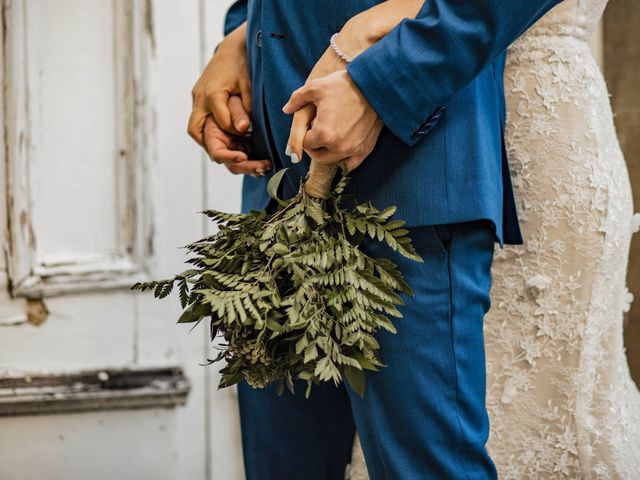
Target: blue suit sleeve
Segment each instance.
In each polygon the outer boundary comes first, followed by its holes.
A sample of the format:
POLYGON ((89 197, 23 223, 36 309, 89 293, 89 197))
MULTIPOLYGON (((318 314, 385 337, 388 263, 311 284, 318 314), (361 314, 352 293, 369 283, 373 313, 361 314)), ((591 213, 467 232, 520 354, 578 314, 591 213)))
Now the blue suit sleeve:
POLYGON ((224 36, 229 35, 228 34, 247 20, 248 13, 247 12, 248 4, 248 0, 238 0, 230 6, 226 14, 224 24, 224 36))
POLYGON ((389 129, 407 145, 414 145, 419 139, 416 133, 427 123, 440 116, 443 104, 469 83, 531 25, 561 0, 427 0, 415 19, 405 19, 393 28, 385 37, 358 56, 346 68, 354 82, 389 129))

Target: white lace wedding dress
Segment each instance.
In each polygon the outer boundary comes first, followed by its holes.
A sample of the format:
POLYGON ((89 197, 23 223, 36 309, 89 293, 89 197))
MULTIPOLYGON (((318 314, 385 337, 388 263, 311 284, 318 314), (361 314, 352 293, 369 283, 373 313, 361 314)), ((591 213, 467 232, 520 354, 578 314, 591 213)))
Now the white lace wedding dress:
MULTIPOLYGON (((554 8, 510 47, 504 76, 507 105, 506 141, 525 245, 497 248, 493 272, 492 305, 484 326, 487 364, 487 406, 492 426, 487 446, 501 479, 640 479, 640 393, 630 376, 623 343, 623 312, 628 310, 631 296, 625 286, 630 237, 638 227, 638 215, 634 223, 630 185, 627 170, 617 139, 605 82, 586 42, 606 6, 606 0, 566 0, 554 8)), ((353 480, 368 479, 362 453, 356 440, 351 471, 353 480)))

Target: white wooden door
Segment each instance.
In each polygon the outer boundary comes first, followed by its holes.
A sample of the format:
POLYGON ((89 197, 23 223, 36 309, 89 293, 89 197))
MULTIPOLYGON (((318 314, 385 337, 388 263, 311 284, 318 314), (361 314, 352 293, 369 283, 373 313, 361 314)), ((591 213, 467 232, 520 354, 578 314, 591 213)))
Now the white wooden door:
POLYGON ((0 414, 0 479, 224 479, 243 478, 235 390, 217 390, 219 365, 199 366, 212 355, 205 324, 191 332, 175 323, 180 310, 174 297, 162 301, 127 289, 137 279, 166 277, 184 269, 185 253, 181 246, 212 231, 213 226, 196 212, 208 207, 238 212, 241 178, 210 162, 186 134, 191 86, 222 35, 222 19, 230 0, 2 0, 1 99, 0 182, 4 187, 0 202, 0 224, 6 227, 0 264, 0 414), (129 371, 138 372, 150 384, 118 395, 109 392, 114 378, 129 378, 129 371), (184 379, 164 383, 167 370, 185 376, 191 388, 187 395, 184 379))

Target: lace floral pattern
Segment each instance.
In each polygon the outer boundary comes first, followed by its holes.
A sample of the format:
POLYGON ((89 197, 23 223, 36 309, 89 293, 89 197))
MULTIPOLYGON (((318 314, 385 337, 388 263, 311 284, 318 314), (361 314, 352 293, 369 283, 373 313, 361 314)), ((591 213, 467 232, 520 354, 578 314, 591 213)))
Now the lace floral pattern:
MULTIPOLYGON (((497 248, 493 268, 492 306, 484 325, 487 366, 487 406, 492 426, 487 446, 502 479, 546 478, 597 479, 640 479, 640 392, 631 379, 623 345, 623 315, 632 300, 625 283, 630 237, 637 229, 640 217, 634 215, 628 173, 616 136, 606 86, 586 41, 602 14, 607 0, 564 0, 510 47, 504 76, 507 105, 506 141, 525 245, 497 248)), ((368 478, 361 451, 356 441, 351 479, 364 480, 368 478)))

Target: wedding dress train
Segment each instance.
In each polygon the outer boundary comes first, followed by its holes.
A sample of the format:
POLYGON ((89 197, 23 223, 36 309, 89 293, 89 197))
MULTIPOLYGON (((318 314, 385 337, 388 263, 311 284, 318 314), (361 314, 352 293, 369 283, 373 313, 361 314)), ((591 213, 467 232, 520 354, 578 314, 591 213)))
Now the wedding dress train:
MULTIPOLYGON (((623 312, 629 308, 630 295, 625 285, 630 237, 638 227, 638 216, 634 217, 628 172, 617 139, 605 82, 586 42, 603 13, 606 0, 566 0, 550 11, 510 47, 504 76, 507 105, 506 142, 525 245, 496 248, 493 272, 492 306, 484 325, 487 366, 487 406, 492 427, 487 445, 501 479, 549 478, 594 479, 640 479, 640 393, 631 378, 623 344, 623 312)), ((356 440, 351 471, 353 480, 368 479, 361 450, 356 440)))

